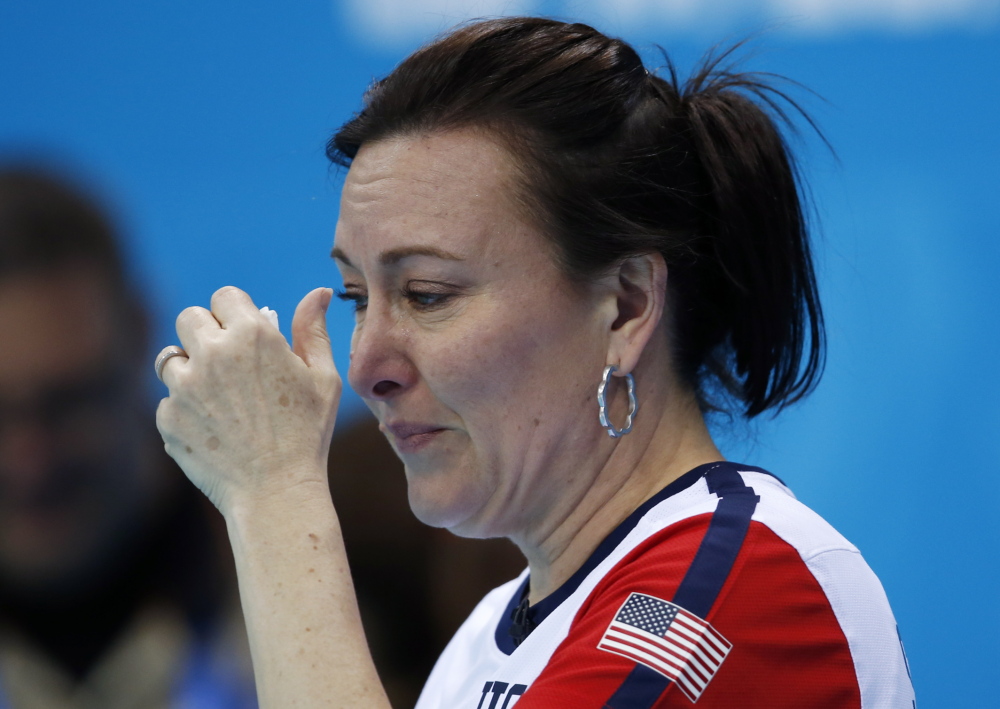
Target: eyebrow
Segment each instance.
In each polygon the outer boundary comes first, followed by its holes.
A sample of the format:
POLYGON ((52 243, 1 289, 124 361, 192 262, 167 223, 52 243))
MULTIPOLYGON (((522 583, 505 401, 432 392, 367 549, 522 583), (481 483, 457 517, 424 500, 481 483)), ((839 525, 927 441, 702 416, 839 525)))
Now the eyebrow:
MULTIPOLYGON (((393 249, 383 252, 379 256, 379 262, 383 265, 393 266, 403 259, 415 256, 425 256, 454 261, 464 261, 463 257, 445 250, 429 246, 410 246, 393 249)), ((352 268, 356 268, 351 262, 344 251, 338 247, 334 247, 331 252, 331 256, 352 268)))

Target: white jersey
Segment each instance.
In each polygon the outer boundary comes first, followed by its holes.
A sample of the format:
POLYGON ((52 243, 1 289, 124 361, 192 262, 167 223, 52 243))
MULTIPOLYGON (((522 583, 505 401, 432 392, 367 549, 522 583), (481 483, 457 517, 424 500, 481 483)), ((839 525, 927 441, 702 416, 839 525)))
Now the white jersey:
POLYGON ((761 469, 718 462, 688 472, 638 509, 603 542, 583 567, 556 592, 529 609, 526 601, 527 573, 489 593, 457 632, 438 661, 418 701, 417 709, 587 709, 642 709, 690 706, 751 709, 884 708, 913 709, 916 702, 894 618, 881 585, 856 548, 796 498, 780 481, 761 469))

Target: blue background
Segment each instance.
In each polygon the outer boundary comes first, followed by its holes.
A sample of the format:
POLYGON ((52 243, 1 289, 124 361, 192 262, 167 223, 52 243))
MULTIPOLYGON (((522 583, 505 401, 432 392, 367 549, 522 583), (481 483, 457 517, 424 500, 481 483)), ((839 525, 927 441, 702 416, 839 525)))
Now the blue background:
MULTIPOLYGON (((485 10, 530 10, 585 19, 650 51, 654 42, 664 45, 685 69, 712 43, 769 26, 747 66, 787 74, 823 95, 824 101, 799 93, 837 151, 837 160, 808 134, 799 145, 819 216, 816 244, 831 347, 825 379, 813 397, 772 420, 721 432, 728 456, 770 468, 859 546, 884 583, 904 635, 921 707, 990 706, 1000 652, 998 468, 1000 379, 997 370, 1000 232, 996 206, 1000 167, 997 1, 900 2, 894 15, 888 2, 772 1, 773 11, 732 1, 518 2, 472 8, 444 0, 356 0, 277 3, 190 0, 100 1, 7 0, 0 5, 0 157, 26 156, 74 173, 115 208, 144 290, 158 316, 156 344, 171 342, 172 315, 188 304, 206 304, 214 288, 233 283, 280 312, 285 333, 296 301, 311 288, 339 282, 328 256, 337 212, 338 172, 329 168, 322 153, 329 134, 358 107, 362 90, 418 44, 455 20, 485 10)), ((336 306, 330 319, 336 359, 344 367, 352 318, 348 309, 336 306)), ((343 406, 347 415, 361 410, 358 398, 348 392, 343 406)))

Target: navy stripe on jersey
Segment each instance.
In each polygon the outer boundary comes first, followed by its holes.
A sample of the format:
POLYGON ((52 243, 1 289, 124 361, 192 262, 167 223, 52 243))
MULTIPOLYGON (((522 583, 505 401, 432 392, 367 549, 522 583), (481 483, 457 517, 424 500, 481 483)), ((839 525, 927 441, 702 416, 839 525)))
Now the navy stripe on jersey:
MULTIPOLYGON (((706 619, 730 572, 748 531, 753 513, 760 499, 751 487, 746 486, 737 470, 750 468, 725 463, 713 464, 705 474, 709 490, 721 497, 697 552, 673 598, 674 603, 704 619, 706 619)), ((646 666, 638 664, 605 704, 605 709, 650 709, 671 683, 670 679, 646 666)))
POLYGON ((760 498, 745 482, 734 467, 720 465, 706 473, 706 481, 709 491, 721 497, 708 529, 690 566, 672 600, 676 604, 702 618, 706 618, 722 588, 741 548, 750 525, 752 515, 760 498))

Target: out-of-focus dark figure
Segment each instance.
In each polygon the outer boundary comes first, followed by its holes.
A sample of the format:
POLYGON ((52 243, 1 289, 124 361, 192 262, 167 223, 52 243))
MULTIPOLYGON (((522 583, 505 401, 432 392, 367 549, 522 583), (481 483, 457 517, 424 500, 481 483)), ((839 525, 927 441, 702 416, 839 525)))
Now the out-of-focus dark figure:
POLYGON ((232 581, 231 560, 212 512, 165 454, 156 430, 148 388, 151 362, 146 339, 146 315, 126 272, 111 227, 93 203, 59 180, 30 169, 0 168, 0 706, 4 709, 239 709, 256 706, 246 644, 232 581))
POLYGON ((342 528, 366 634, 377 667, 393 707, 403 709, 413 706, 430 670, 449 639, 487 591, 516 576, 527 564, 517 548, 506 539, 476 540, 460 538, 445 530, 428 527, 419 522, 409 509, 403 466, 379 430, 376 419, 366 415, 346 424, 338 424, 331 449, 329 470, 332 493, 342 528))

